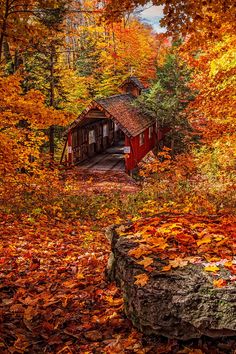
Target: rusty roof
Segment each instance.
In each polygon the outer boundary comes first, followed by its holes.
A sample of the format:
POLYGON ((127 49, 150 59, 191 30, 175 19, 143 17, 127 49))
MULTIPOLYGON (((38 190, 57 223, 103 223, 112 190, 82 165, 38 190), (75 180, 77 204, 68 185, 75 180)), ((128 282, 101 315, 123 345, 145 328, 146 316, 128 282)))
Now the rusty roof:
POLYGON ((87 121, 90 112, 96 108, 100 110, 103 114, 104 118, 109 118, 113 120, 127 136, 132 137, 137 136, 150 126, 155 123, 155 118, 144 114, 133 104, 136 98, 131 94, 118 94, 105 98, 101 99, 97 99, 91 102, 87 107, 79 116, 70 126, 67 131, 71 130, 78 126, 84 125, 87 121))
POLYGON ((121 127, 124 132, 129 136, 135 136, 139 134, 144 131, 147 127, 151 126, 155 121, 155 119, 151 117, 140 112, 140 110, 133 105, 135 98, 132 94, 121 94, 119 95, 115 95, 104 99, 100 99, 95 101, 98 105, 104 108, 114 119, 121 127))

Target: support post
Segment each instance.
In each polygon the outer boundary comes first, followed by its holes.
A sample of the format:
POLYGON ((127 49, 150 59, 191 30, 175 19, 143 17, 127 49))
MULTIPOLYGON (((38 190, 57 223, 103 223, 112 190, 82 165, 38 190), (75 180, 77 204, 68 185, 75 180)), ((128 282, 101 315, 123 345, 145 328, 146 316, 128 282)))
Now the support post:
POLYGON ((71 165, 73 161, 72 146, 72 134, 71 129, 68 133, 68 159, 69 165, 71 165))

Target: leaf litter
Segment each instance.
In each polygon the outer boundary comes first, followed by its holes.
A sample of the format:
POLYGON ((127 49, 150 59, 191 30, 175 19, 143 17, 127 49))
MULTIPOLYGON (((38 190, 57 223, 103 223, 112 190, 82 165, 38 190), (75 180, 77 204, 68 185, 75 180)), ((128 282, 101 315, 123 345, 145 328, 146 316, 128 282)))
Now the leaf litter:
MULTIPOLYGON (((145 337, 134 328, 126 317, 123 310, 123 300, 119 290, 115 285, 107 282, 104 275, 109 253, 109 245, 104 235, 104 228, 109 224, 110 220, 102 220, 96 221, 99 227, 94 231, 93 222, 89 220, 78 221, 72 220, 53 220, 41 215, 37 221, 24 216, 17 219, 12 216, 3 214, 1 218, 0 230, 1 236, 0 261, 1 265, 0 278, 0 339, 0 352, 4 354, 11 353, 111 353, 213 353, 232 353, 235 346, 235 341, 231 339, 223 339, 217 343, 212 339, 192 340, 186 344, 179 341, 162 338, 153 338, 145 337)), ((165 253, 171 242, 172 255, 174 246, 165 229, 171 226, 171 230, 181 232, 180 224, 174 227, 170 225, 162 225, 161 240, 155 250, 165 253), (166 242, 167 246, 163 247, 166 242)), ((157 218, 152 225, 146 225, 141 221, 137 221, 133 227, 135 232, 144 233, 142 227, 146 228, 145 237, 149 243, 151 237, 156 237, 155 229, 159 224, 157 218)), ((152 256, 141 256, 136 260, 143 266, 145 270, 152 266, 152 256)), ((181 256, 176 259, 170 259, 169 267, 184 266, 181 256)), ((148 279, 146 273, 137 277, 137 284, 143 286, 148 279)), ((218 279, 214 286, 221 287, 225 286, 224 279, 218 279)), ((233 266, 232 257, 227 257, 227 265, 230 270, 233 266)), ((183 242, 187 248, 185 237, 183 242)), ((210 254, 211 258, 216 255, 210 254)), ((223 254, 227 252, 222 250, 223 254)))

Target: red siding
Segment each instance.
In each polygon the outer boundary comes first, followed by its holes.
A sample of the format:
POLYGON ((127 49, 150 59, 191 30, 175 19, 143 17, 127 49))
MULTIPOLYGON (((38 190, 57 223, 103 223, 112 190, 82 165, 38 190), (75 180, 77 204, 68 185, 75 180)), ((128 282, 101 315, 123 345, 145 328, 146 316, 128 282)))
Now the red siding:
MULTIPOLYGON (((125 135, 125 146, 130 148, 130 153, 126 154, 125 165, 126 172, 128 173, 134 169, 138 164, 147 154, 150 151, 155 147, 160 140, 162 140, 166 133, 169 129, 168 128, 164 129, 159 129, 156 133, 156 126, 154 123, 153 128, 153 132, 151 137, 149 139, 149 127, 143 133, 144 135, 143 144, 140 145, 140 135, 130 138, 125 135)), ((68 133, 68 160, 69 164, 73 163, 72 140, 72 134, 71 129, 68 133)))
POLYGON ((72 152, 72 131, 70 130, 68 134, 68 160, 69 164, 72 164, 73 159, 72 152))
POLYGON ((155 123, 153 126, 153 133, 151 138, 149 138, 149 128, 147 128, 144 132, 144 145, 143 143, 140 147, 140 135, 137 136, 132 138, 128 138, 126 135, 125 142, 125 146, 130 146, 130 154, 127 154, 126 161, 126 171, 128 172, 133 170, 141 160, 145 157, 147 153, 153 149, 158 141, 162 139, 164 135, 163 131, 159 130, 156 134, 155 123))

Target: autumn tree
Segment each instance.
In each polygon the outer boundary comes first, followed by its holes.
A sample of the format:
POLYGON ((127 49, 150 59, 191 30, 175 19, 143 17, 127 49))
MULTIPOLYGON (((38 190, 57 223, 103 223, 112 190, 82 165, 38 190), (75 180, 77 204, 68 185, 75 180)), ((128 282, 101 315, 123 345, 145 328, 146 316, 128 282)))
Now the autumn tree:
MULTIPOLYGON (((39 23, 44 27, 47 34, 46 38, 42 39, 42 38, 36 43, 34 45, 29 52, 24 54, 25 70, 26 68, 27 77, 25 74, 24 87, 27 90, 33 87, 43 92, 47 100, 48 105, 55 108, 60 108, 60 102, 63 98, 63 92, 60 82, 60 71, 57 65, 59 55, 58 53, 63 47, 62 25, 66 11, 64 2, 58 4, 57 9, 42 9, 40 13, 39 23)), ((54 142, 55 128, 53 124, 49 130, 49 142, 51 159, 54 159, 55 141, 54 142)))
MULTIPOLYGON (((164 0, 153 0, 152 5, 162 5, 164 16, 160 23, 168 28, 169 34, 173 35, 182 36, 192 33, 198 41, 197 46, 199 42, 207 38, 212 39, 219 37, 221 37, 222 31, 221 31, 225 24, 227 24, 235 30, 235 18, 236 12, 234 0, 225 1, 225 0, 210 1, 194 0, 182 0, 184 1, 172 0, 168 1, 164 0)), ((109 0, 106 2, 107 18, 110 19, 118 18, 122 17, 124 12, 128 10, 132 10, 141 5, 141 6, 151 3, 146 0, 129 0, 125 1, 119 0, 109 0)))
POLYGON ((202 144, 201 148, 194 151, 194 158, 199 170, 199 188, 211 198, 217 206, 218 209, 231 208, 231 212, 235 201, 235 193, 233 193, 233 187, 236 183, 234 170, 236 161, 235 150, 235 107, 234 103, 235 99, 235 75, 236 71, 235 52, 236 36, 231 33, 225 33, 224 37, 220 40, 208 46, 196 60, 189 58, 190 62, 195 66, 195 79, 193 83, 199 92, 194 102, 190 105, 191 113, 190 117, 193 126, 198 130, 202 137, 202 144))
POLYGON ((99 92, 100 95, 106 96, 114 92, 122 81, 130 75, 134 75, 140 78, 142 81, 147 82, 155 77, 155 63, 157 55, 155 38, 150 27, 141 23, 139 20, 131 17, 125 24, 125 22, 114 24, 110 30, 110 38, 108 41, 108 47, 106 53, 102 53, 100 64, 102 71, 100 76, 101 78, 98 84, 99 92))
POLYGON ((18 0, 2 0, 0 4, 0 63, 2 60, 2 54, 4 53, 5 62, 11 64, 13 72, 17 69, 22 60, 21 53, 28 49, 41 38, 41 39, 47 36, 46 29, 42 24, 47 16, 51 18, 51 24, 56 17, 60 16, 62 7, 66 7, 67 2, 63 0, 51 0, 46 2, 41 0, 20 1, 18 0))
POLYGON ((80 32, 80 45, 79 43, 80 52, 75 63, 75 67, 81 80, 85 84, 90 97, 107 96, 116 93, 118 87, 123 80, 132 73, 136 75, 145 81, 147 81, 155 76, 156 44, 154 35, 152 33, 151 28, 141 23, 137 20, 133 18, 126 23, 122 23, 109 25, 97 23, 88 27, 83 27, 83 31, 80 32))
POLYGON ((138 107, 145 113, 154 117, 156 120, 160 128, 168 128, 169 132, 166 137, 166 142, 171 148, 173 153, 180 152, 186 149, 190 138, 189 132, 192 131, 185 108, 194 98, 194 94, 189 86, 189 82, 191 77, 191 71, 179 56, 172 50, 166 57, 163 65, 157 68, 157 78, 149 92, 142 94, 137 101, 138 107), (168 139, 171 142, 168 144, 168 139))
MULTIPOLYGON (((0 13, 1 45, 0 49, 4 56, 1 67, 2 71, 1 84, 1 137, 2 143, 1 156, 3 163, 1 171, 1 190, 4 197, 13 197, 9 190, 15 191, 20 201, 24 193, 32 193, 33 185, 37 185, 39 189, 45 184, 46 173, 44 161, 45 157, 42 153, 42 148, 48 141, 45 131, 57 124, 62 125, 68 124, 69 118, 65 113, 57 112, 53 108, 57 108, 55 94, 58 78, 56 71, 56 45, 61 45, 59 31, 66 8, 66 2, 59 0, 45 2, 39 1, 20 2, 16 0, 8 1, 1 1, 0 13), (19 74, 11 75, 18 69, 19 74), (28 69, 32 69, 30 75, 28 69), (52 109, 46 108, 51 105, 52 109)), ((51 146, 53 147, 51 129, 51 146)), ((55 173, 53 178, 57 179, 55 173)))
POLYGON ((0 179, 0 188, 1 202, 3 206, 8 207, 17 208, 26 202, 25 206, 33 200, 44 199, 46 195, 50 196, 50 192, 58 182, 57 172, 51 173, 47 168, 47 160, 41 149, 47 138, 43 131, 47 127, 53 124, 66 125, 69 119, 67 115, 52 108, 46 107, 44 96, 39 91, 31 90, 24 95, 21 84, 22 79, 17 75, 11 75, 10 77, 0 78, 0 135, 1 141, 0 154, 1 158, 0 179), (36 187, 37 193, 35 191, 36 187))

